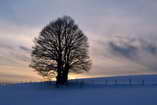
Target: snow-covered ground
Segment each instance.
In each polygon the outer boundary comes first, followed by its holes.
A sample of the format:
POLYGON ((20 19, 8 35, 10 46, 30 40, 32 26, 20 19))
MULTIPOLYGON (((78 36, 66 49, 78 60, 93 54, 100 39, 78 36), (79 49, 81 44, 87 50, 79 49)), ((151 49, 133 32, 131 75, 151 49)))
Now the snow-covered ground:
POLYGON ((85 79, 75 80, 70 81, 70 83, 68 87, 64 87, 56 88, 54 84, 54 83, 43 82, 39 83, 27 83, 11 85, 4 86, 0 86, 0 105, 157 105, 157 75, 146 75, 142 76, 124 76, 120 77, 102 78, 85 79), (130 85, 130 81, 131 79, 131 83, 130 85), (143 82, 144 79, 144 84, 143 82))

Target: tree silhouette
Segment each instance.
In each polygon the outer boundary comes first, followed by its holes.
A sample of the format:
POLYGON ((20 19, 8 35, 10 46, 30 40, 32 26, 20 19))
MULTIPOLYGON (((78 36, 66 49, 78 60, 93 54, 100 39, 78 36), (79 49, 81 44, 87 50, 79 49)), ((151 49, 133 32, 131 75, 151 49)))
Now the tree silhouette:
POLYGON ((32 61, 30 65, 33 68, 37 71, 43 76, 47 76, 49 71, 53 71, 57 74, 56 79, 56 83, 59 84, 63 84, 67 83, 68 77, 68 73, 70 72, 77 73, 81 73, 90 69, 91 63, 88 53, 88 47, 89 47, 88 43, 88 39, 79 28, 71 17, 67 16, 63 16, 63 17, 57 19, 57 20, 50 22, 47 26, 43 28, 39 35, 34 41, 35 46, 33 48, 31 56, 32 56, 32 61))

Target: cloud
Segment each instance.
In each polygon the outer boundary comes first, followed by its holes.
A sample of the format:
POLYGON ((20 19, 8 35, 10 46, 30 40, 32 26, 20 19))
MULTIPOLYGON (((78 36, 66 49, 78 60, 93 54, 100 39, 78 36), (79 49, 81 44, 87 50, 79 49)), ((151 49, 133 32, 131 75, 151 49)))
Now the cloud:
POLYGON ((118 54, 125 57, 130 58, 134 57, 135 55, 136 57, 137 49, 137 48, 131 45, 124 45, 126 44, 122 45, 116 45, 115 43, 111 42, 109 44, 109 48, 111 49, 113 53, 117 55, 118 54))
POLYGON ((0 75, 1 79, 0 77, 0 82, 16 82, 31 81, 39 81, 43 79, 35 72, 31 69, 29 68, 25 68, 17 66, 16 67, 10 66, 0 66, 0 75))
POLYGON ((0 56, 1 60, 0 61, 0 65, 10 65, 14 66, 12 65, 17 66, 17 65, 19 66, 23 66, 27 64, 30 60, 30 57, 31 49, 27 47, 24 45, 18 45, 18 42, 16 45, 14 42, 9 40, 10 39, 4 40, 3 38, 3 42, 0 42, 0 51, 1 49, 0 56), (9 43, 4 43, 6 42, 11 42, 9 43))
POLYGON ((157 56, 156 53, 157 49, 157 45, 153 42, 149 42, 149 40, 145 39, 140 39, 136 38, 132 39, 128 37, 128 38, 126 37, 122 38, 121 36, 120 40, 118 37, 116 41, 115 40, 111 40, 109 41, 107 46, 108 46, 107 50, 110 57, 114 58, 112 59, 118 58, 122 60, 120 61, 124 60, 128 60, 130 62, 139 64, 139 66, 144 66, 147 71, 147 72, 152 71, 157 72, 157 65, 156 67, 157 63, 156 64, 157 60, 156 61, 157 56), (122 40, 123 38, 123 42, 122 40))
POLYGON ((157 43, 155 43, 152 39, 151 42, 146 41, 144 40, 140 40, 141 42, 141 46, 145 52, 146 51, 148 53, 153 54, 151 55, 157 56, 157 43))
POLYGON ((112 52, 114 54, 119 54, 123 56, 129 57, 133 56, 137 56, 142 53, 142 54, 145 53, 150 54, 148 55, 156 56, 157 50, 157 43, 154 43, 156 42, 152 40, 154 39, 148 38, 148 39, 144 37, 142 38, 135 38, 137 37, 132 38, 128 37, 130 36, 126 37, 120 36, 120 37, 115 36, 114 39, 115 40, 110 40, 108 41, 108 45, 107 45, 111 53, 112 52))
POLYGON ((24 46, 19 46, 20 49, 28 53, 30 53, 32 50, 31 49, 24 46))

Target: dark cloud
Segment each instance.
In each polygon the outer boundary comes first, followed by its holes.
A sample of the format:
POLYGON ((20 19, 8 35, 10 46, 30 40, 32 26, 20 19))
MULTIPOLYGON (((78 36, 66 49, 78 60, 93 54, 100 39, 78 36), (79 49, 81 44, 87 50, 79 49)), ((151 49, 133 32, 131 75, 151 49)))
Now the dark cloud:
MULTIPOLYGON (((27 63, 30 61, 30 57, 31 49, 26 47, 22 45, 21 44, 18 48, 18 44, 17 46, 4 43, 0 43, 0 51, 1 49, 0 56, 1 60, 0 61, 0 65, 16 65, 23 62, 24 64, 24 62, 27 63)), ((22 66, 24 65, 19 65, 22 66)))
POLYGON ((19 46, 20 49, 27 52, 28 53, 32 52, 31 51, 31 49, 24 46, 19 46))
POLYGON ((152 44, 150 44, 146 46, 145 49, 146 51, 154 55, 156 55, 157 53, 157 47, 152 44))
POLYGON ((142 54, 145 53, 146 53, 153 56, 157 56, 157 45, 155 40, 151 40, 151 42, 149 37, 149 40, 144 38, 135 38, 125 37, 119 36, 121 37, 115 37, 116 39, 116 41, 112 40, 108 42, 108 46, 109 50, 111 53, 116 55, 118 54, 125 57, 131 58, 135 56, 137 57, 137 56, 142 54))
POLYGON ((156 41, 150 41, 147 39, 139 39, 137 38, 133 40, 132 39, 128 37, 129 38, 125 37, 126 38, 122 37, 115 37, 118 39, 114 40, 110 40, 107 45, 108 46, 106 50, 109 51, 106 53, 110 54, 110 57, 115 58, 120 58, 122 60, 130 60, 128 61, 139 65, 145 67, 146 70, 147 68, 147 71, 151 71, 156 72, 157 68, 157 46, 155 42, 156 41))
POLYGON ((134 46, 127 44, 123 43, 123 45, 117 45, 117 44, 113 42, 109 42, 108 46, 109 46, 110 51, 114 54, 122 56, 129 58, 132 58, 136 56, 138 52, 138 48, 137 48, 134 46))
POLYGON ((145 40, 140 40, 141 46, 142 49, 146 52, 155 56, 157 56, 157 47, 156 40, 153 40, 152 38, 151 42, 149 42, 145 40))

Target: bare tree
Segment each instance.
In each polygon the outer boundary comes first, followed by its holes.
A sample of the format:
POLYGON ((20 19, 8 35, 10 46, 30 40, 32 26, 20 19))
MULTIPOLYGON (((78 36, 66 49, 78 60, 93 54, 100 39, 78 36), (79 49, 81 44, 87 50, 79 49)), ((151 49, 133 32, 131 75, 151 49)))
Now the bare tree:
POLYGON ((90 69, 91 63, 88 53, 88 47, 89 47, 88 43, 88 39, 79 28, 71 17, 67 16, 63 16, 65 17, 58 18, 57 20, 51 22, 45 27, 43 29, 40 33, 40 35, 34 40, 35 46, 33 47, 32 56, 32 61, 30 65, 33 68, 37 71, 43 76, 47 76, 49 71, 53 71, 57 73, 56 79, 56 83, 59 84, 63 84, 67 83, 68 77, 68 73, 70 72, 77 73, 81 73, 90 69))

